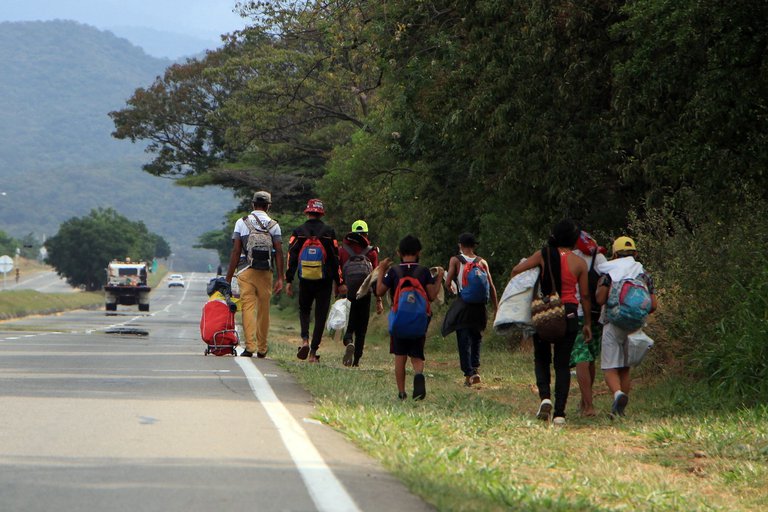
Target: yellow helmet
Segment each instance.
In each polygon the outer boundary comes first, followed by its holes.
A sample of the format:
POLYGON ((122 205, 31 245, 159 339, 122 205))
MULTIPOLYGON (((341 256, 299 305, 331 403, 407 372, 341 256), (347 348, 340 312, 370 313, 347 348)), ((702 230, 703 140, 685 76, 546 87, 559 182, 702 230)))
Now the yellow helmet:
POLYGON ((368 233, 368 226, 366 222, 362 220, 357 220, 352 224, 351 229, 352 232, 368 233))

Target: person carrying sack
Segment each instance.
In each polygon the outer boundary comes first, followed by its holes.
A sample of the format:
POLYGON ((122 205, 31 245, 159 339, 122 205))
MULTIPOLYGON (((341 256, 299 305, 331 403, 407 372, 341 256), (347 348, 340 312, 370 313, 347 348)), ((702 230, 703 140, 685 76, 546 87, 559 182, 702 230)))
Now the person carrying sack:
MULTIPOLYGON (((539 397, 541 401, 536 415, 538 419, 547 420, 553 416, 553 424, 560 426, 565 425, 565 412, 570 385, 570 356, 578 329, 577 309, 580 295, 584 316, 583 336, 586 344, 592 340, 591 325, 591 308, 588 284, 588 269, 583 259, 573 253, 581 231, 574 221, 566 219, 555 225, 549 238, 547 246, 519 263, 513 268, 511 277, 538 266, 541 270, 538 283, 542 304, 559 300, 563 305, 560 315, 564 316, 564 328, 549 337, 542 336, 543 330, 533 335, 535 372, 539 397), (554 412, 551 398, 551 372, 550 367, 553 363, 555 372, 555 391, 554 412)), ((554 308, 546 312, 555 316, 554 308)), ((534 311, 533 326, 537 325, 534 311)), ((549 321, 548 325, 558 323, 549 321)), ((538 299, 534 295, 534 302, 538 299)), ((551 320, 563 320, 557 318, 551 320)))
POLYGON ((614 398, 611 410, 611 417, 624 416, 631 386, 630 365, 627 358, 628 336, 643 326, 633 326, 628 330, 620 325, 608 310, 611 308, 611 295, 617 296, 615 308, 621 308, 620 286, 625 282, 638 283, 645 298, 641 315, 644 324, 645 317, 656 310, 657 304, 653 279, 636 259, 638 252, 634 240, 626 236, 622 236, 613 241, 613 256, 611 260, 599 266, 598 271, 602 274, 597 286, 596 299, 599 305, 604 305, 600 321, 603 325, 601 365, 606 383, 614 398))
MULTIPOLYGON (((343 365, 357 367, 363 354, 370 314, 372 294, 370 290, 358 298, 358 291, 369 275, 379 265, 378 249, 371 244, 368 235, 368 224, 362 220, 357 220, 352 224, 350 232, 344 237, 340 250, 340 261, 344 282, 347 287, 347 298, 350 302, 349 319, 343 339, 345 349, 342 361, 343 365)), ((380 315, 383 311, 382 297, 376 297, 376 313, 380 315)))

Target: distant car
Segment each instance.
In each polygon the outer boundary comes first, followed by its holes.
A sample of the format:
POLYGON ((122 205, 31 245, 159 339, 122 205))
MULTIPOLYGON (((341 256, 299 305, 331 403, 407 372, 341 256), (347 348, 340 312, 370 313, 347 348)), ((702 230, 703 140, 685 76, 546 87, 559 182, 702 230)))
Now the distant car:
POLYGON ((168 288, 175 287, 180 287, 184 288, 185 284, 183 275, 179 274, 171 274, 168 279, 168 288))

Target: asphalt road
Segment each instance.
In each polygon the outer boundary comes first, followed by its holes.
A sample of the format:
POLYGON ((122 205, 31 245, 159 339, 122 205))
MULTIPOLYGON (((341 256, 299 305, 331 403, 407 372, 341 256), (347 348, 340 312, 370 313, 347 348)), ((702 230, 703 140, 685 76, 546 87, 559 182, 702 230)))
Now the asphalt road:
POLYGON ((199 334, 199 320, 208 274, 191 274, 184 289, 159 287, 153 292, 150 313, 139 315, 135 307, 119 306, 117 314, 108 316, 102 311, 79 311, 55 316, 26 318, 0 323, 0 511, 209 511, 216 510, 311 511, 315 510, 412 511, 433 510, 332 429, 312 419, 312 398, 270 359, 204 356, 199 334))

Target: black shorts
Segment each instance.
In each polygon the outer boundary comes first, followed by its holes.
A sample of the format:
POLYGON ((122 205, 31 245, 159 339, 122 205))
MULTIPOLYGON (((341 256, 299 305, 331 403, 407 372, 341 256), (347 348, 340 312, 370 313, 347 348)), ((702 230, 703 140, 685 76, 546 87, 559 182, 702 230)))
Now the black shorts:
POLYGON ((426 337, 424 336, 420 338, 412 339, 396 338, 390 335, 390 353, 399 356, 405 356, 425 360, 424 351, 426 337))

